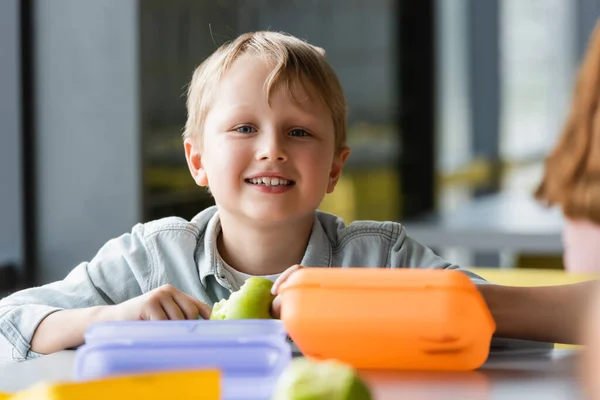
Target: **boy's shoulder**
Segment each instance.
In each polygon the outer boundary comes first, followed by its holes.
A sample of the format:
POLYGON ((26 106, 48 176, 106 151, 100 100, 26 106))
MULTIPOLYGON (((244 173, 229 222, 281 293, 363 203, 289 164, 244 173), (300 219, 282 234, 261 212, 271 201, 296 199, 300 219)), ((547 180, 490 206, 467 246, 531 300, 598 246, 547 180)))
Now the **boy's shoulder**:
POLYGON ((359 220, 346 224, 344 220, 338 216, 318 210, 316 214, 318 220, 332 243, 340 243, 345 242, 353 238, 364 237, 377 237, 391 241, 395 241, 402 238, 405 234, 404 228, 400 223, 392 221, 359 220))

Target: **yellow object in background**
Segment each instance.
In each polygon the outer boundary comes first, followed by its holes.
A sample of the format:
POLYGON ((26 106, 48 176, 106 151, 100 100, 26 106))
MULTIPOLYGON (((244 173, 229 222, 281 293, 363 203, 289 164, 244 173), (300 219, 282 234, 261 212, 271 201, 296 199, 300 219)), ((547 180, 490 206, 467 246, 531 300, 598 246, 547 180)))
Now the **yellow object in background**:
POLYGON ((402 207, 400 195, 400 178, 399 174, 392 166, 358 171, 346 171, 340 178, 334 192, 325 197, 319 207, 320 210, 337 215, 347 224, 357 220, 398 221, 401 215, 402 207))
POLYGON ((466 268, 492 283, 505 286, 547 286, 569 284, 598 279, 600 276, 596 274, 570 273, 563 270, 537 269, 519 269, 513 268, 509 269, 493 268, 466 268))
POLYGON ((188 371, 164 372, 114 377, 86 382, 72 382, 46 383, 40 384, 5 399, 13 400, 114 400, 129 399, 162 400, 166 399, 173 400, 220 400, 220 373, 216 370, 203 370, 201 371, 188 371))
POLYGON ((9 399, 12 395, 10 394, 4 393, 0 393, 0 400, 5 400, 9 399))

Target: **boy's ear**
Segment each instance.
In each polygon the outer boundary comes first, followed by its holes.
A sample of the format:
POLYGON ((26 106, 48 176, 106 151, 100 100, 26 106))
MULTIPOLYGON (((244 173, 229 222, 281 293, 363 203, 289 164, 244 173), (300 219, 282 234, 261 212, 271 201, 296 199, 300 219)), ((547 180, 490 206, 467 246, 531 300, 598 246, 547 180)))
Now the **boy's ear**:
POLYGON ((205 170, 202 164, 202 159, 196 139, 192 138, 186 138, 184 141, 185 154, 187 163, 191 174, 194 180, 198 186, 204 187, 208 186, 208 178, 205 170))
POLYGON ((346 160, 350 154, 350 149, 347 147, 345 147, 339 151, 341 152, 334 159, 330 173, 329 182, 327 189, 327 193, 329 194, 333 192, 342 172, 343 166, 346 160))

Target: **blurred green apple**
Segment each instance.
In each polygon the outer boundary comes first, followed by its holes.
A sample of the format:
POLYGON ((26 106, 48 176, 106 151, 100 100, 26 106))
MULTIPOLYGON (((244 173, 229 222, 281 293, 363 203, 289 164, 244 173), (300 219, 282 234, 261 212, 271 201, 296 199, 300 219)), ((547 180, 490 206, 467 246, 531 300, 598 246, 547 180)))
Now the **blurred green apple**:
POLYGON ((270 308, 274 297, 270 292, 273 282, 265 278, 259 277, 252 277, 247 279, 238 291, 232 293, 228 299, 224 299, 214 304, 212 310, 210 320, 228 320, 251 319, 271 319, 270 308))
POLYGON ((334 360, 318 361, 313 361, 306 358, 295 358, 277 380, 272 400, 372 400, 372 395, 370 389, 351 366, 334 360))

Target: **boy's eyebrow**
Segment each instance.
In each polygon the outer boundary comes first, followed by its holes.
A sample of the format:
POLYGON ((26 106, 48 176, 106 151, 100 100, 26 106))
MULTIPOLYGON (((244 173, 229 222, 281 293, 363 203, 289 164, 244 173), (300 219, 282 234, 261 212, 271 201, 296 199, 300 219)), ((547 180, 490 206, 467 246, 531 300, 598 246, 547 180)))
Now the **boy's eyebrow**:
POLYGON ((246 111, 254 107, 254 105, 250 103, 234 104, 229 103, 225 105, 220 105, 220 107, 224 107, 224 109, 229 110, 236 112, 240 111, 241 112, 246 111))
POLYGON ((318 119, 314 114, 306 112, 303 111, 298 117, 294 117, 295 121, 292 121, 302 126, 315 128, 320 126, 321 124, 322 126, 322 120, 321 122, 319 117, 318 119))
MULTIPOLYGON (((303 110, 301 107, 296 106, 294 115, 288 115, 284 116, 284 123, 287 124, 306 128, 312 131, 319 130, 323 125, 322 117, 317 117, 314 113, 303 110)), ((224 116, 223 123, 229 125, 239 123, 249 123, 256 113, 253 106, 241 104, 243 105, 232 105, 222 110, 224 116)))

